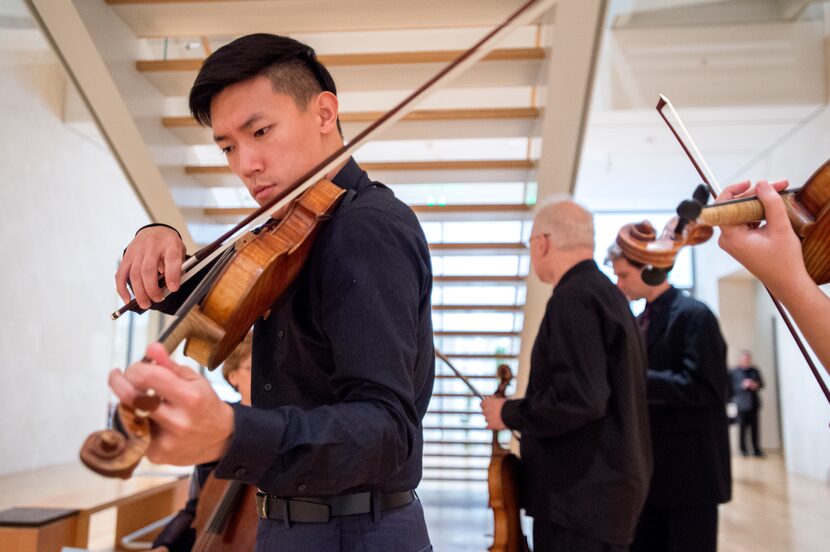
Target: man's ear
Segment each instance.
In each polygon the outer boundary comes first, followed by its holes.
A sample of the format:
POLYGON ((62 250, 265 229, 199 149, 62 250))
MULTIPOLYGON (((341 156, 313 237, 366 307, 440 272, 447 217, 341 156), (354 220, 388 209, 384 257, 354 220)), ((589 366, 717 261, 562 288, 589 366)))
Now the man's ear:
POLYGON ((236 370, 228 374, 227 381, 236 392, 239 392, 239 382, 237 381, 238 375, 237 377, 237 372, 236 370))
POLYGON ((330 92, 324 91, 317 95, 316 102, 317 114, 319 118, 320 130, 321 134, 330 134, 332 131, 337 132, 337 120, 339 112, 339 102, 337 96, 330 92))
POLYGON ((550 236, 548 236, 541 240, 540 240, 542 247, 541 252, 541 256, 546 256, 552 248, 552 242, 550 236))

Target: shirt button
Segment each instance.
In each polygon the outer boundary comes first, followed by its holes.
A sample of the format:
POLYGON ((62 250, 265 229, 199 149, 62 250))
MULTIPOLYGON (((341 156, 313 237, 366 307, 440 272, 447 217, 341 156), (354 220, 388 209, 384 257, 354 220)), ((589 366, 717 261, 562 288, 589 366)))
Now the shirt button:
POLYGON ((272 384, 270 383, 266 383, 264 386, 264 390, 267 392, 271 390, 272 388, 272 384))
POLYGON ((279 338, 283 338, 285 335, 285 333, 281 328, 278 332, 278 336, 279 338))
POLYGON ((245 475, 246 471, 244 467, 239 467, 234 470, 234 476, 239 477, 245 475))
POLYGON ((307 489, 307 485, 305 484, 300 484, 299 486, 298 484, 297 490, 301 492, 305 491, 307 489))

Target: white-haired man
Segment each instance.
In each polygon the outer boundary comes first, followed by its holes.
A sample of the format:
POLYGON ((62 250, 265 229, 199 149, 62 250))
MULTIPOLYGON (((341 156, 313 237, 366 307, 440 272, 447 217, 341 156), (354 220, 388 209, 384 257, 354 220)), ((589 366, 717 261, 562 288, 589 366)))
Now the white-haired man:
POLYGON ((643 339, 624 296, 599 269, 593 259, 594 242, 592 214, 570 200, 560 200, 543 205, 536 214, 528 245, 532 269, 541 280, 554 286, 532 350, 529 382, 524 399, 508 400, 489 397, 481 404, 490 429, 511 428, 522 432, 521 451, 523 466, 523 506, 534 519, 534 551, 584 552, 628 550, 646 494, 651 473, 651 451, 645 395, 646 354, 643 339))

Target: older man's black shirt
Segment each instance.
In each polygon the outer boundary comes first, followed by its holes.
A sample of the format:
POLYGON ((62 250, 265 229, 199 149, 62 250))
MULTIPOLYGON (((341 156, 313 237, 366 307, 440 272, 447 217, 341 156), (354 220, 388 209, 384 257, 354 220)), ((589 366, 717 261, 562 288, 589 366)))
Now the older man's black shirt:
POLYGON ((234 478, 279 496, 328 496, 361 491, 399 491, 416 487, 422 475, 422 421, 431 395, 434 376, 434 359, 431 308, 432 275, 428 245, 416 216, 386 187, 373 182, 351 159, 332 181, 350 192, 331 220, 325 222, 300 277, 274 305, 267 317, 257 322, 254 329, 252 385, 253 408, 234 406, 235 424, 231 445, 215 471, 219 477, 234 478))
POLYGON ((531 370, 525 398, 504 403, 502 418, 508 427, 520 430, 524 488, 524 505, 529 515, 555 524, 602 542, 625 546, 631 542, 639 515, 646 497, 652 465, 646 402, 646 352, 642 337, 625 298, 590 259, 577 264, 563 275, 550 298, 531 353, 531 370))

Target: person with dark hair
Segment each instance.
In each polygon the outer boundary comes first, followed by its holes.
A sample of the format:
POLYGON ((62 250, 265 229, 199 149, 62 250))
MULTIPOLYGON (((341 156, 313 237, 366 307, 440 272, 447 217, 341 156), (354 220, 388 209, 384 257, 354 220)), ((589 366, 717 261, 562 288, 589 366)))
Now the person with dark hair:
MULTIPOLYGON (((215 474, 258 487, 257 507, 260 517, 256 549, 287 551, 431 551, 421 505, 413 491, 422 477, 423 420, 432 390, 434 370, 431 312, 432 272, 427 240, 414 213, 385 186, 371 180, 352 158, 326 176, 348 192, 331 217, 322 225, 307 262, 292 286, 253 327, 252 407, 225 404, 187 368, 175 365, 156 343, 146 351, 151 363, 141 362, 111 374, 109 383, 121 400, 129 405, 141 389, 153 388, 165 399, 152 416, 156 429, 147 457, 156 462, 182 464, 219 461, 215 474)), ((215 51, 205 61, 191 90, 190 107, 194 117, 210 128, 229 165, 257 202, 263 205, 344 145, 338 127, 339 104, 333 81, 310 47, 287 37, 259 34, 242 37, 215 51)), ((146 308, 163 298, 156 279, 162 272, 171 291, 179 288, 185 248, 176 230, 160 225, 140 229, 127 249, 115 279, 121 297, 128 300, 128 279, 139 305, 146 308)))
POLYGON ((741 453, 744 457, 749 455, 747 443, 747 431, 751 436, 751 442, 754 456, 763 458, 764 454, 760 446, 758 415, 761 404, 759 391, 764 385, 760 372, 752 363, 752 353, 747 350, 742 350, 739 357, 738 365, 730 370, 731 384, 730 400, 737 406, 739 433, 739 444, 741 453))
POLYGON ((715 551, 717 547, 718 505, 731 499, 731 473, 726 406, 729 383, 726 361, 726 345, 715 316, 706 305, 675 288, 667 280, 656 286, 647 285, 642 278, 643 266, 627 259, 615 243, 609 249, 606 261, 612 265, 619 287, 630 300, 647 299, 646 308, 638 318, 648 352, 647 393, 654 459, 654 470, 647 498, 631 548, 632 552, 679 551, 700 552, 715 551))
POLYGON ((599 269, 593 259, 594 235, 592 214, 572 201, 555 200, 538 208, 528 244, 532 269, 541 280, 554 286, 532 350, 529 382, 524 399, 486 398, 480 403, 490 430, 509 428, 521 431, 522 503, 533 522, 533 551, 538 552, 624 552, 630 544, 647 492, 651 468, 651 452, 647 418, 644 342, 624 297, 599 269))
MULTIPOLYGON (((203 487, 209 476, 215 468, 216 462, 197 465, 191 478, 189 494, 185 507, 176 514, 165 526, 153 541, 151 552, 190 552, 197 536, 193 526, 200 494, 203 487)), ((252 333, 249 332, 244 339, 231 353, 222 365, 222 373, 224 378, 241 396, 240 403, 247 406, 251 406, 251 365, 252 333)))

